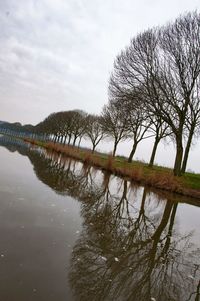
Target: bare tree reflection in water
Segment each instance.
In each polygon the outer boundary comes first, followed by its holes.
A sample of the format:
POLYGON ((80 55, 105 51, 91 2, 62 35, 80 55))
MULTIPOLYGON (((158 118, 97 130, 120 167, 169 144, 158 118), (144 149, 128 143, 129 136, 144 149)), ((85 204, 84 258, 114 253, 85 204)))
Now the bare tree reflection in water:
MULTIPOLYGON (((182 235, 174 230, 175 217, 178 204, 171 201, 166 202, 165 207, 160 212, 160 218, 150 218, 145 208, 145 204, 148 194, 145 189, 141 201, 141 205, 137 213, 134 207, 134 201, 127 197, 128 185, 127 181, 123 181, 123 190, 121 196, 112 195, 109 186, 109 182, 106 181, 107 185, 102 187, 102 195, 96 193, 96 198, 84 204, 82 212, 84 216, 85 224, 84 230, 73 251, 72 266, 70 277, 71 282, 78 300, 151 300, 152 297, 158 300, 193 300, 195 296, 198 301, 198 285, 194 279, 199 279, 199 273, 198 260, 199 250, 196 250, 194 246, 190 245, 190 236, 193 234, 182 235)), ((92 189, 94 190, 94 183, 92 189)))
POLYGON ((72 266, 70 277, 71 282, 78 300, 151 300, 152 297, 158 300, 189 300, 189 292, 196 293, 196 299, 198 294, 195 285, 195 281, 190 278, 198 279, 199 276, 198 261, 199 250, 195 250, 190 244, 190 235, 182 236, 173 229, 177 207, 178 203, 167 202, 159 220, 155 220, 149 219, 145 212, 145 204, 147 192, 144 190, 140 208, 137 214, 130 208, 127 212, 127 207, 133 206, 128 201, 126 197, 127 187, 127 182, 124 180, 124 189, 121 196, 118 200, 110 194, 108 186, 101 203, 99 198, 97 202, 84 204, 83 211, 85 222, 85 227, 83 232, 73 251, 72 266))
POLYGON ((110 174, 96 170, 92 167, 74 161, 60 154, 38 149, 33 150, 21 145, 12 145, 1 138, 0 143, 12 151, 17 150, 22 154, 28 156, 33 165, 35 173, 40 180, 62 195, 69 195, 82 202, 82 215, 84 219, 83 230, 73 250, 69 275, 70 282, 77 300, 131 300, 139 301, 143 300, 176 301, 199 300, 200 288, 199 280, 200 274, 198 258, 200 254, 200 250, 196 245, 191 243, 192 233, 182 234, 177 225, 176 218, 178 204, 170 194, 170 199, 166 200, 145 188, 138 187, 125 180, 117 178, 110 174))

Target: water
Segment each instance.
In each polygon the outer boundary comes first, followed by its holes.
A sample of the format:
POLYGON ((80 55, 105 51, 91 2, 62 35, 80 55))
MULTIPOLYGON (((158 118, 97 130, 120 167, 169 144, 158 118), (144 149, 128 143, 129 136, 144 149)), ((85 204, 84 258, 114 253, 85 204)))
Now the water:
POLYGON ((153 191, 87 166, 55 153, 32 147, 19 141, 0 136, 0 196, 0 301, 31 301, 98 300, 173 301, 199 300, 200 259, 200 214, 199 201, 157 191, 153 191))

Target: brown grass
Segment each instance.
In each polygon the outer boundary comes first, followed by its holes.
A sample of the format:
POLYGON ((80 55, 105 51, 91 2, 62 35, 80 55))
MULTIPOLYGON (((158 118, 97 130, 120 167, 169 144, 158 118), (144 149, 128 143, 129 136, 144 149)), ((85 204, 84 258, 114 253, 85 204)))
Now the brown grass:
POLYGON ((106 169, 109 171, 114 173, 114 159, 112 155, 108 155, 108 158, 106 164, 106 169))
POLYGON ((161 171, 151 170, 147 172, 147 169, 140 165, 135 166, 125 161, 119 164, 119 160, 113 157, 111 154, 106 157, 101 155, 100 153, 92 153, 90 150, 80 149, 76 147, 66 145, 64 146, 60 144, 50 142, 46 143, 29 139, 24 139, 24 141, 37 145, 44 147, 48 150, 52 150, 58 153, 62 153, 71 158, 77 160, 81 161, 87 165, 91 165, 114 174, 118 176, 125 177, 129 179, 146 185, 165 190, 178 193, 187 196, 195 197, 196 198, 200 198, 200 191, 192 189, 185 188, 183 183, 180 178, 175 177, 170 171, 161 171))
POLYGON ((146 181, 148 185, 163 189, 170 191, 177 192, 181 189, 181 186, 179 180, 173 174, 169 173, 165 173, 165 174, 153 172, 150 176, 147 177, 147 181, 146 181))
POLYGON ((92 158, 92 154, 90 153, 86 153, 83 160, 85 164, 90 165, 92 158))

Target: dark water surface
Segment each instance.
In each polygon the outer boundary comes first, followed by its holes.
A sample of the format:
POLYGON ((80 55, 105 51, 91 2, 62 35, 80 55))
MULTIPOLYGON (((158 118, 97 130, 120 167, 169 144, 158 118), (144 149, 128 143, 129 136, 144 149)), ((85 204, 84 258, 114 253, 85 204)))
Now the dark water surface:
POLYGON ((71 160, 63 156, 42 149, 34 148, 20 141, 0 136, 0 301, 33 301, 95 300, 166 301, 200 301, 200 202, 174 195, 148 189, 71 160))

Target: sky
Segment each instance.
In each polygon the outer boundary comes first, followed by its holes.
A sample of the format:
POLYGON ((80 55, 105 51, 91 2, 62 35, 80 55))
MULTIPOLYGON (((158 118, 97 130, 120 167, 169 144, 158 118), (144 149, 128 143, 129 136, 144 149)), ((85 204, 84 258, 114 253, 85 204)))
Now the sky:
MULTIPOLYGON (((42 0, 0 0, 0 120, 36 124, 53 112, 64 110, 79 109, 92 113, 100 113, 103 106, 108 100, 108 81, 113 68, 113 63, 116 56, 130 41, 136 34, 150 27, 164 24, 169 21, 173 20, 178 16, 188 11, 200 10, 200 0, 139 0, 42 0)), ((195 159, 192 168, 196 168, 195 159)), ((198 146, 194 148, 200 150, 198 146)))

